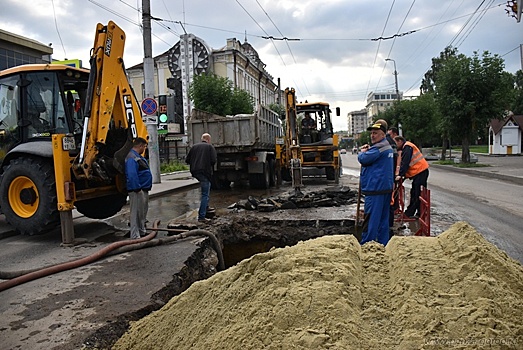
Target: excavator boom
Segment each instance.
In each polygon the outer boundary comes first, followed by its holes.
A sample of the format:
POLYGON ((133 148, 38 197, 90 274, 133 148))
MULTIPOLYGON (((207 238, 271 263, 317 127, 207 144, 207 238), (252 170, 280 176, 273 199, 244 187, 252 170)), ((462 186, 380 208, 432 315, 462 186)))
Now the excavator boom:
POLYGON ((116 133, 125 131, 126 141, 114 154, 112 165, 118 172, 123 173, 125 157, 132 146, 132 141, 137 137, 147 138, 147 132, 146 127, 141 118, 141 112, 136 98, 127 78, 123 60, 125 33, 111 20, 107 25, 97 24, 95 38, 90 60, 91 69, 90 73, 82 139, 82 148, 74 167, 77 177, 82 173, 87 178, 98 177, 105 178, 105 174, 99 170, 98 157, 101 149, 110 142, 111 132, 116 133))

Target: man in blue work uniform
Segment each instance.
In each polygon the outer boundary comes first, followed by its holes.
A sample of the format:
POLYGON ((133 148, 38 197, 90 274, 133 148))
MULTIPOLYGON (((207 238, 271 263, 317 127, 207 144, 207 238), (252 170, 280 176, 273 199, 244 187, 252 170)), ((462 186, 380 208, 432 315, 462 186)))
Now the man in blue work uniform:
POLYGON ((139 136, 133 142, 133 147, 128 154, 125 161, 125 165, 126 185, 129 196, 130 208, 130 239, 138 239, 142 236, 146 235, 145 223, 148 210, 148 206, 149 192, 152 187, 152 175, 147 160, 141 155, 145 152, 147 145, 147 141, 139 136))
POLYGON ((371 140, 372 146, 367 145, 363 146, 358 156, 358 160, 361 165, 360 182, 361 192, 365 197, 363 230, 361 244, 374 240, 384 245, 388 244, 389 238, 389 219, 391 195, 394 183, 393 162, 393 150, 386 138, 387 127, 382 123, 377 122, 367 129, 371 134, 371 140))

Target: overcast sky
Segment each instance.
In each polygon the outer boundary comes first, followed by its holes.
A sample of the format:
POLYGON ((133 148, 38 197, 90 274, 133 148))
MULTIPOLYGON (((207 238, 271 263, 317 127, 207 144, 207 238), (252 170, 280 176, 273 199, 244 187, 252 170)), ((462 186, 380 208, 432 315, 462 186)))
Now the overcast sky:
MULTIPOLYGON (((506 71, 513 73, 522 68, 519 45, 523 43, 523 21, 518 23, 506 14, 506 1, 493 0, 229 0, 151 0, 151 15, 156 18, 152 26, 153 56, 157 56, 175 45, 184 30, 200 37, 213 49, 225 46, 227 38, 247 39, 258 52, 269 73, 276 79, 281 78, 282 88, 292 87, 296 89, 299 101, 327 101, 333 107, 341 106, 342 116, 335 120, 335 130, 347 130, 346 117, 348 112, 365 108, 368 92, 380 90, 394 90, 394 63, 384 59, 391 58, 396 62, 399 89, 406 96, 419 95, 419 86, 424 73, 430 68, 432 58, 438 56, 448 44, 457 47, 460 53, 472 57, 474 51, 486 51, 503 56, 506 71), (262 38, 273 36, 273 40, 262 38)), ((142 0, 3 0, 0 15, 0 28, 47 44, 52 43, 54 60, 80 58, 88 68, 89 52, 93 44, 95 25, 113 20, 126 32, 127 38, 124 60, 127 68, 143 61, 143 42, 140 28, 142 0)))

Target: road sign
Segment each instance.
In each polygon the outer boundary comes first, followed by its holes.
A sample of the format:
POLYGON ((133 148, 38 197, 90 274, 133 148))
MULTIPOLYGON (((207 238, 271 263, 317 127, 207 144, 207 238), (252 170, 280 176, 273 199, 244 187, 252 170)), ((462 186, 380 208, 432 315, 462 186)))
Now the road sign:
POLYGON ((158 128, 158 133, 159 135, 163 134, 167 134, 168 132, 168 124, 164 123, 159 123, 158 128))
POLYGON ((142 121, 143 119, 144 123, 154 125, 158 124, 158 117, 155 115, 147 115, 142 118, 142 121))
POLYGON ((151 98, 146 98, 142 101, 141 106, 142 112, 147 115, 152 115, 156 113, 158 106, 158 105, 155 99, 151 98))

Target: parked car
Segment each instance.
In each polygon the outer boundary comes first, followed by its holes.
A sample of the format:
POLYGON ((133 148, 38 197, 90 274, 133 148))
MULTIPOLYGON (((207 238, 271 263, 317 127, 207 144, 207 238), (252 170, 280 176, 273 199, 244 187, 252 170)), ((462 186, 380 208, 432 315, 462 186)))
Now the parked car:
POLYGON ((341 149, 340 152, 340 154, 346 154, 346 149, 341 149))

